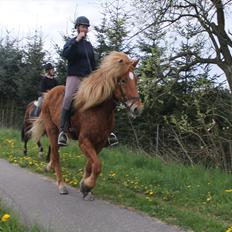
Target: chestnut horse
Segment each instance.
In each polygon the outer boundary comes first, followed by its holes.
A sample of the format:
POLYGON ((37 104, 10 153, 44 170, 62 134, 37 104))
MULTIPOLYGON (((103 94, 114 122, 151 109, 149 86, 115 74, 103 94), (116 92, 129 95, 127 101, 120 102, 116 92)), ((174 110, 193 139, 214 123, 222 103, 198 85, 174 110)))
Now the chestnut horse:
MULTIPOLYGON (((25 156, 28 154, 27 148, 27 144, 28 142, 31 138, 30 130, 31 130, 33 122, 34 119, 35 121, 36 116, 34 113, 36 107, 35 105, 35 101, 31 101, 26 107, 25 113, 24 116, 23 125, 21 131, 21 139, 24 143, 24 150, 23 152, 25 156)), ((39 150, 38 155, 39 159, 42 159, 43 157, 43 147, 39 139, 37 142, 37 145, 39 150)), ((47 158, 46 158, 49 162, 50 158, 50 145, 48 149, 47 158)))
MULTIPOLYGON (((83 177, 80 183, 80 190, 84 199, 95 186, 97 179, 101 171, 101 164, 98 155, 106 143, 108 137, 114 126, 116 104, 123 103, 132 116, 136 116, 140 114, 143 107, 137 89, 137 79, 133 72, 138 60, 132 60, 124 53, 114 51, 104 58, 99 68, 82 81, 79 89, 74 97, 73 111, 70 121, 70 127, 76 129, 76 136, 79 141, 79 146, 81 150, 85 155, 87 159, 83 177)), ((60 121, 60 116, 65 87, 61 86, 57 86, 46 94, 42 107, 40 117, 34 122, 32 130, 32 135, 35 141, 38 141, 45 130, 49 139, 51 147, 51 159, 47 166, 47 170, 54 169, 56 174, 58 188, 60 194, 67 194, 68 192, 64 184, 61 171, 57 140, 59 131, 60 121)), ((72 134, 68 132, 68 136, 72 139, 72 134)))

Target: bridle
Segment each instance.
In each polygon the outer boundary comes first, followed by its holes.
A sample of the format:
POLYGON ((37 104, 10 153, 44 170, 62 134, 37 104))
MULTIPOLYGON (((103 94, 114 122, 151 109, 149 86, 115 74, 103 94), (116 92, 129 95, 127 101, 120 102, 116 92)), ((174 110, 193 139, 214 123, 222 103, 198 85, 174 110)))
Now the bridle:
POLYGON ((133 106, 135 102, 139 100, 140 98, 139 96, 129 97, 126 96, 123 90, 122 85, 123 82, 120 79, 117 84, 118 84, 122 100, 120 102, 125 106, 128 111, 130 111, 132 106, 133 106), (126 103, 129 101, 131 101, 131 104, 129 105, 126 103))

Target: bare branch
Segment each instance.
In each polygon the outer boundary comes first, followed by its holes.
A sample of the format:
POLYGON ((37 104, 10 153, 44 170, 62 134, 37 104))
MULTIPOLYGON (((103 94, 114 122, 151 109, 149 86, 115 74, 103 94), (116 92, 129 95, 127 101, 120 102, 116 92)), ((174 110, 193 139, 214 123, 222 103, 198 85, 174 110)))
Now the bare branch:
POLYGON ((190 51, 181 52, 179 53, 175 56, 170 57, 169 60, 169 61, 173 61, 179 58, 183 57, 187 57, 191 56, 195 57, 195 60, 191 63, 189 64, 204 63, 217 64, 221 61, 219 59, 215 58, 202 58, 197 54, 199 53, 195 52, 188 50, 190 51))
POLYGON ((193 52, 189 50, 190 51, 181 52, 179 53, 175 56, 170 57, 169 60, 170 61, 176 60, 176 59, 181 57, 194 56, 192 55, 196 56, 198 54, 195 52, 193 52))
POLYGON ((217 19, 218 25, 224 29, 225 27, 225 19, 224 15, 223 4, 221 0, 211 0, 211 1, 215 7, 216 9, 217 15, 217 19))

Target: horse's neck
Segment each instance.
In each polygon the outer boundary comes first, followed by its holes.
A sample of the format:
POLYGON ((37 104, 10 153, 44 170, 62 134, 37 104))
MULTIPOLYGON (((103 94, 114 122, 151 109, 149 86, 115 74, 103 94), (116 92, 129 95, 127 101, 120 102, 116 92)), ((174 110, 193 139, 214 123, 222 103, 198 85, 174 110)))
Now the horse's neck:
POLYGON ((75 127, 79 128, 81 123, 86 120, 90 122, 93 120, 100 123, 101 127, 105 128, 107 130, 112 130, 112 129, 114 126, 115 114, 114 114, 116 106, 115 102, 112 97, 112 99, 109 99, 103 102, 99 105, 81 113, 81 112, 76 111, 73 115, 70 121, 71 121, 71 127, 75 127))
MULTIPOLYGON (((116 101, 112 98, 110 98, 106 100, 97 106, 94 107, 89 109, 88 111, 96 115, 100 115, 100 117, 107 118, 109 118, 110 115, 114 116, 114 112, 117 105, 115 102, 116 101)), ((75 117, 80 114, 79 113, 77 109, 73 115, 73 117, 75 117)), ((84 113, 85 115, 85 112, 84 113)))
POLYGON ((116 106, 115 102, 113 98, 109 98, 111 99, 108 99, 105 101, 100 105, 99 106, 99 110, 100 108, 103 112, 104 110, 105 115, 107 116, 114 113, 114 111, 116 107, 116 106))

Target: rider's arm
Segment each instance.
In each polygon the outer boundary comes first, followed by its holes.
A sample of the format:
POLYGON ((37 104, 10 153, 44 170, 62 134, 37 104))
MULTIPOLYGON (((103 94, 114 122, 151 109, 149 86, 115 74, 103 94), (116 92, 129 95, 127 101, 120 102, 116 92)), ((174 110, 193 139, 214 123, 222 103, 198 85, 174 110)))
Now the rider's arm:
POLYGON ((74 37, 73 39, 69 40, 64 46, 62 54, 62 56, 69 60, 71 60, 75 59, 75 58, 78 53, 78 47, 77 45, 78 41, 77 43, 74 37))

